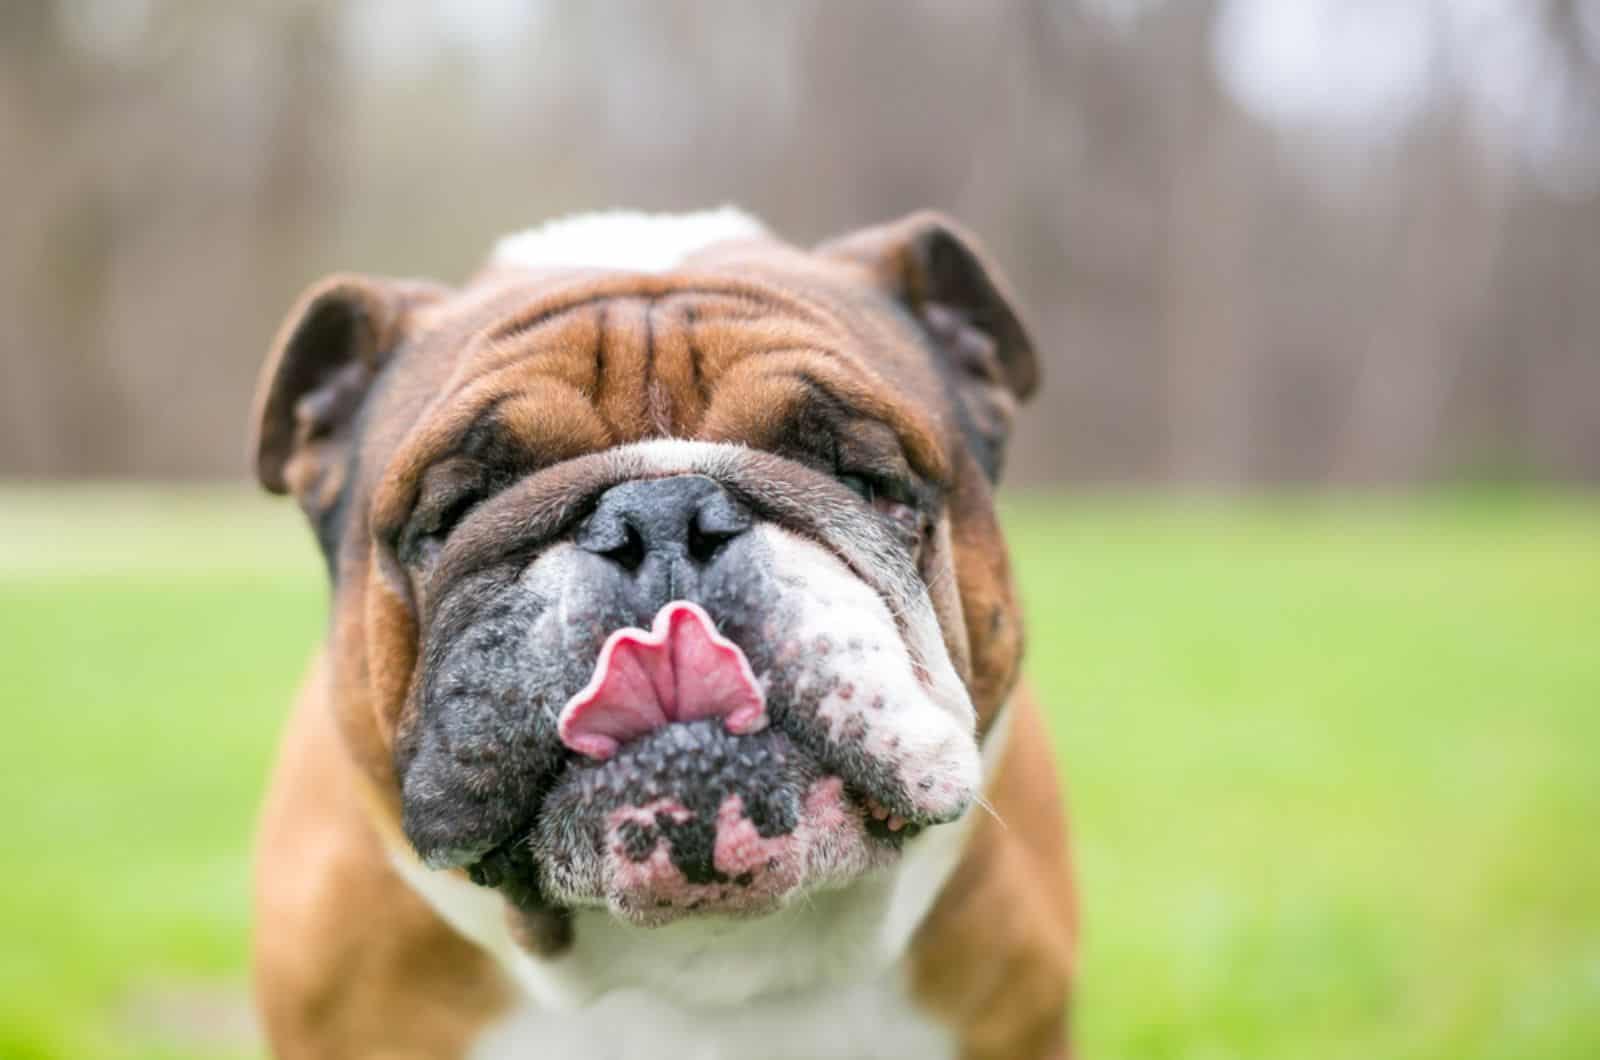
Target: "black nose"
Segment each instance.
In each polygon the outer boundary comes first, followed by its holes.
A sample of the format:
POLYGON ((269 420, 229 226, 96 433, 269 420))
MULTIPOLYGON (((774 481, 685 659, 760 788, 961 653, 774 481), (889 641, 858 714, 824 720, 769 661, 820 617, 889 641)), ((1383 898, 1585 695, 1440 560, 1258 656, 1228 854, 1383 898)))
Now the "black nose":
POLYGON ((748 530, 752 522, 749 511, 712 478, 699 475, 680 475, 667 478, 631 481, 615 486, 602 494, 592 515, 581 527, 575 540, 580 547, 612 560, 628 572, 659 566, 669 572, 687 565, 695 569, 711 561, 729 541, 748 530))

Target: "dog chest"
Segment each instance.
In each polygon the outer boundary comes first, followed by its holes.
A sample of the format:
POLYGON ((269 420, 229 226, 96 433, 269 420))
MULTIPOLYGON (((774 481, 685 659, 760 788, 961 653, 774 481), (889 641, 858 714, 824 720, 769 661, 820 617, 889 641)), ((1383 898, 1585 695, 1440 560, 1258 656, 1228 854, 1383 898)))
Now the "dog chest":
POLYGON ((622 1060, 645 1056, 665 1060, 743 1060, 757 1056, 778 1060, 873 1060, 912 1057, 936 1060, 957 1055, 953 1036, 914 1006, 897 976, 888 980, 718 1008, 677 1007, 640 992, 617 992, 581 1009, 556 1011, 525 1004, 485 1032, 470 1054, 472 1060, 530 1060, 555 1056, 601 1060, 622 1060))

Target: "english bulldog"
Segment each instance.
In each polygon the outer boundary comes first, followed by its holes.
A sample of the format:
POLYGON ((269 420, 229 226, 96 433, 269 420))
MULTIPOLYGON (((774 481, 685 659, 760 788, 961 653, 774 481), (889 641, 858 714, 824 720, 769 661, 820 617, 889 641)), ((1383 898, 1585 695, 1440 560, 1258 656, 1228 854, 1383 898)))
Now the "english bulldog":
POLYGON ((286 731, 260 824, 253 973, 266 1034, 281 1058, 1039 1058, 1064 1056, 1076 920, 1061 799, 1040 713, 1017 684, 1023 629, 993 500, 1016 407, 1036 388, 1036 355, 1005 281, 961 227, 927 212, 799 250, 735 210, 686 215, 603 214, 561 221, 501 241, 486 267, 461 287, 342 274, 315 284, 289 313, 264 366, 255 408, 254 468, 266 490, 295 496, 320 545, 332 586, 332 621, 286 731))

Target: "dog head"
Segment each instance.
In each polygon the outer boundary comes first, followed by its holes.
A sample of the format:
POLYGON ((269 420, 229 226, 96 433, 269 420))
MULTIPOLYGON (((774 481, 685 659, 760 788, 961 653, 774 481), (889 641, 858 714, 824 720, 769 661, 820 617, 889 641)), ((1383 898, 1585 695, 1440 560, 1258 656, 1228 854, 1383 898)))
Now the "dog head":
POLYGON ((513 241, 464 288, 341 275, 313 287, 289 315, 266 365, 257 401, 255 467, 266 489, 294 494, 310 520, 334 580, 330 695, 348 745, 383 806, 425 864, 498 888, 532 925, 561 922, 561 910, 595 905, 646 926, 693 914, 761 915, 813 889, 843 886, 892 860, 922 830, 958 819, 978 796, 980 735, 1016 677, 1021 632, 991 498, 1016 403, 1035 387, 1035 355, 1004 284, 969 237, 939 216, 917 215, 801 252, 742 220, 636 271, 662 220, 592 223, 513 241), (620 244, 633 270, 584 257, 620 244))

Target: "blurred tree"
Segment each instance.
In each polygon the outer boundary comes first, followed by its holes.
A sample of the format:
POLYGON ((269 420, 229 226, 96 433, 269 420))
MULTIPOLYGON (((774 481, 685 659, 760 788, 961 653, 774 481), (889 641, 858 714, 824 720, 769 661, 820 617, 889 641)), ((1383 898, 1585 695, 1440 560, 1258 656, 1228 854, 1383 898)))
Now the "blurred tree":
POLYGON ((202 0, 12 0, 0 15, 0 475, 237 474, 250 387, 266 340, 294 291, 333 267, 461 277, 499 231, 566 211, 622 205, 668 210, 738 200, 803 242, 925 205, 950 210, 982 234, 1021 288, 1046 355, 1046 387, 1019 440, 1013 468, 1020 480, 1173 482, 1230 488, 1273 482, 1407 483, 1485 473, 1600 480, 1600 1, 1385 6, 1381 0, 1008 0, 981 6, 926 0, 893 5, 612 0, 531 6, 425 0, 211 4, 202 0))

